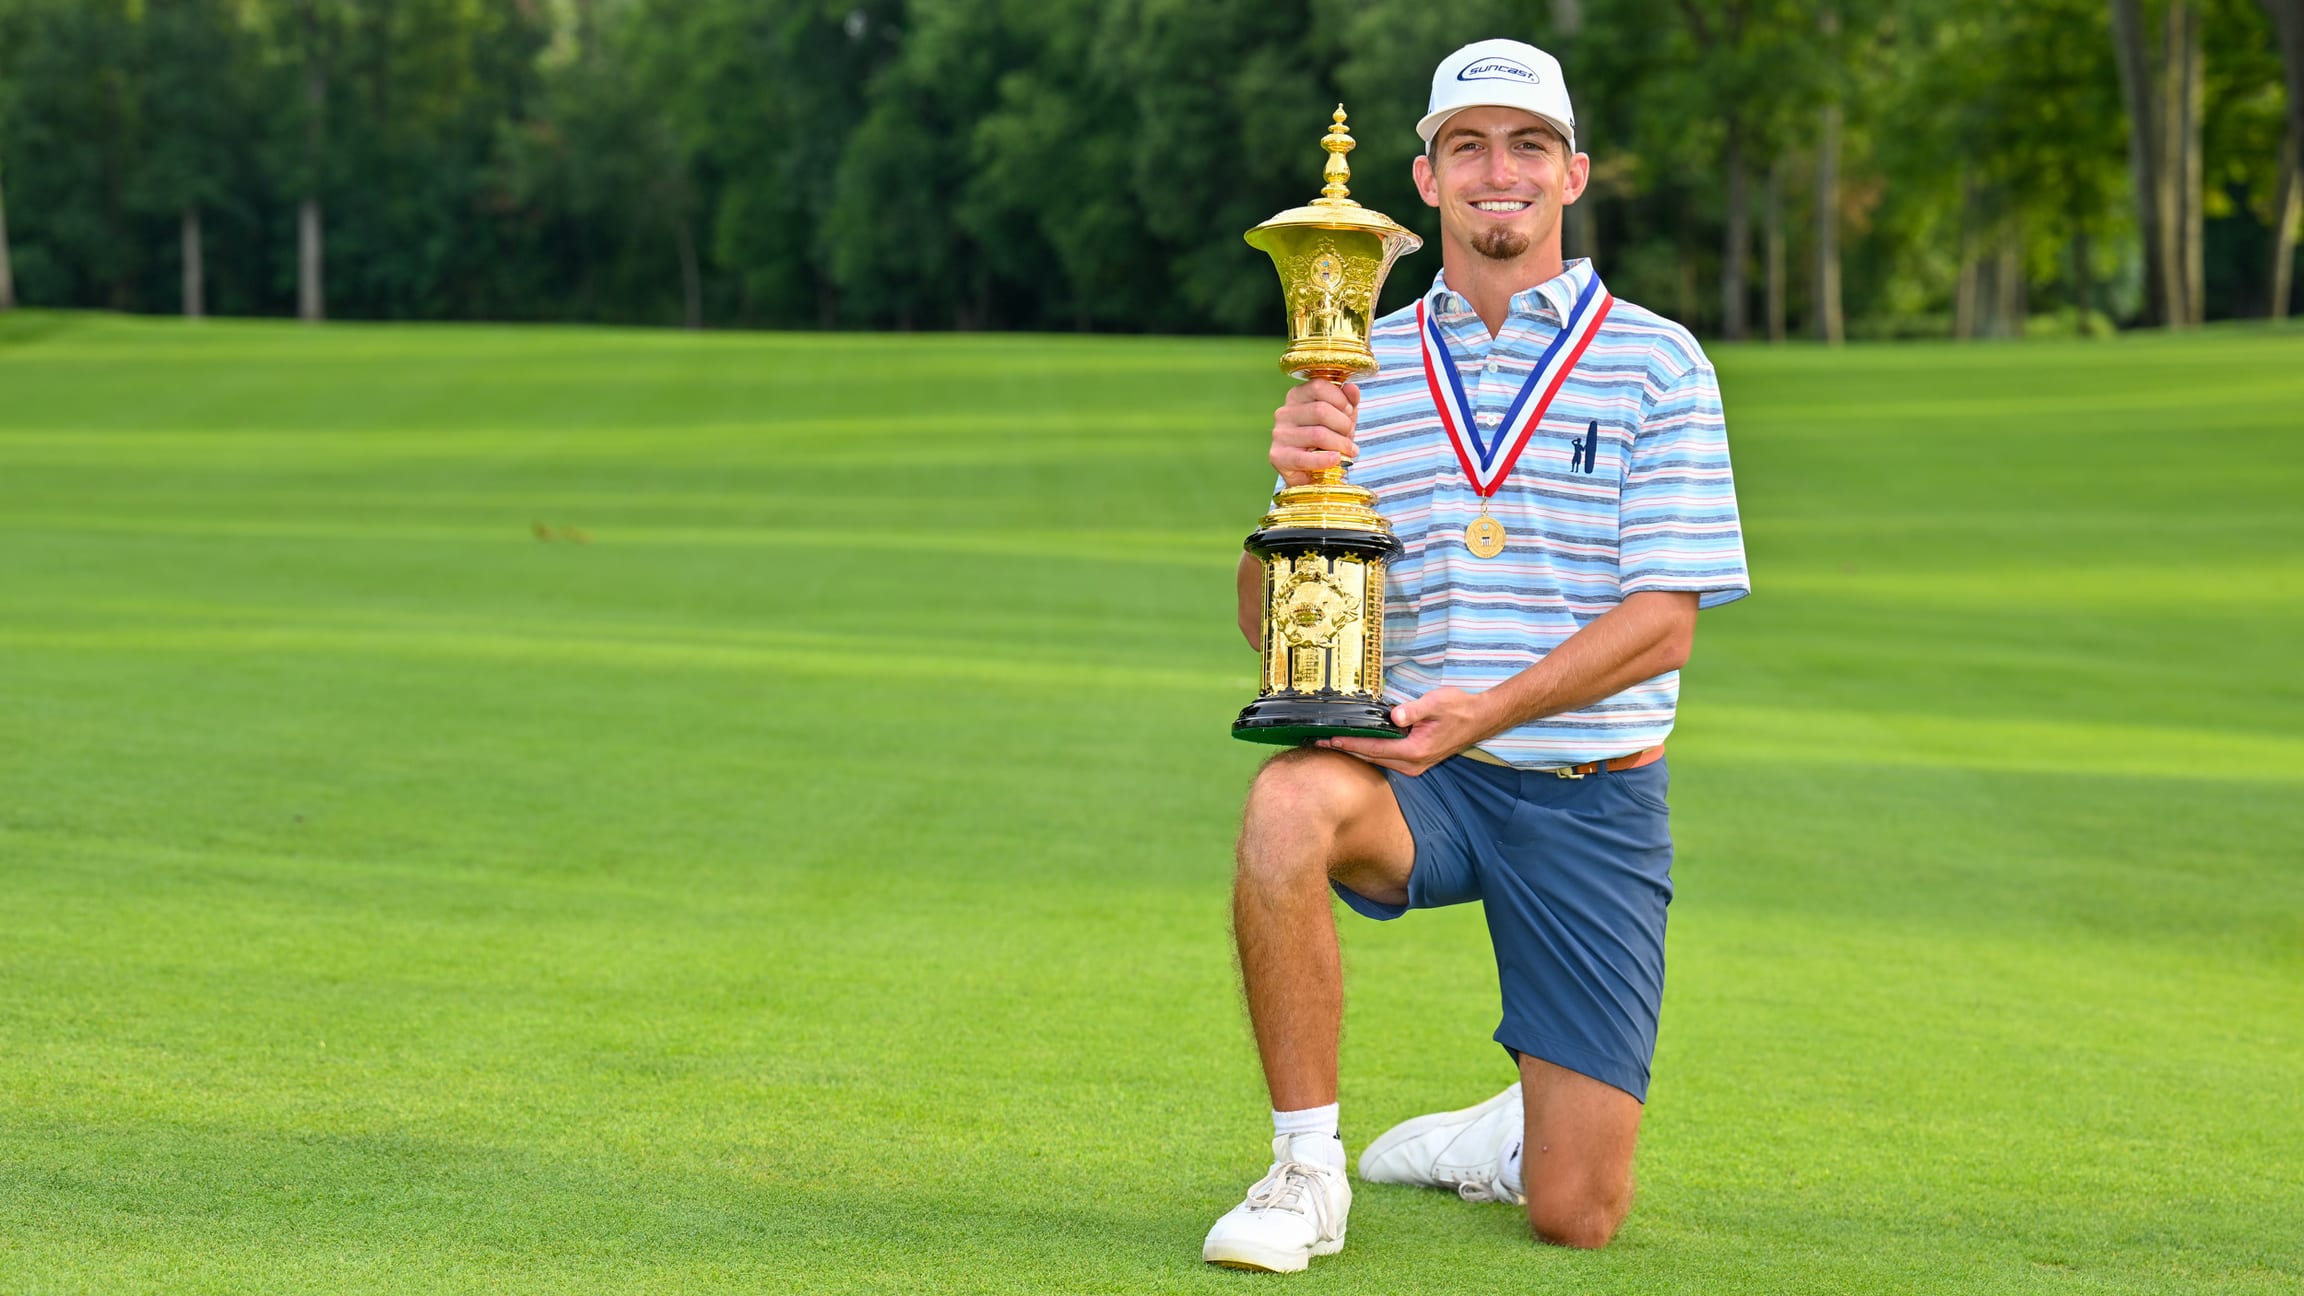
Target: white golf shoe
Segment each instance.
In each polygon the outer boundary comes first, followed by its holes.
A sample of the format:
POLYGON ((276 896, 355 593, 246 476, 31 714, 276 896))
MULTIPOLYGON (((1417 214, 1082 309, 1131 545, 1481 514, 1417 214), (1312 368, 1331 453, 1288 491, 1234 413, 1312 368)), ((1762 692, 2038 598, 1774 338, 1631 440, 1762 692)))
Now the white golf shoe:
POLYGON ((1388 1130, 1366 1148, 1359 1162, 1359 1176, 1366 1181, 1452 1189, 1467 1201, 1522 1203, 1522 1193, 1507 1185, 1507 1166, 1518 1160, 1525 1132, 1521 1086, 1516 1082, 1497 1096, 1470 1108, 1415 1117, 1388 1130))
POLYGON ((1337 1254, 1344 1245, 1351 1191, 1342 1166, 1293 1156, 1290 1136, 1274 1138, 1274 1165, 1248 1192, 1244 1201, 1218 1220, 1207 1235, 1203 1255, 1207 1262, 1234 1268, 1293 1273, 1307 1268, 1310 1257, 1337 1254))

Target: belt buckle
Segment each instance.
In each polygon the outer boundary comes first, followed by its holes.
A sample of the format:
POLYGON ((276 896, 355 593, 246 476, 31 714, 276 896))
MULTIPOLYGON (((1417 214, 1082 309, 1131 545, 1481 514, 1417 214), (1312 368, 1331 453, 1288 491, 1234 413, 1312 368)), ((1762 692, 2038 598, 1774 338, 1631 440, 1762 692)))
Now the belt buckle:
POLYGON ((1558 767, 1551 771, 1557 778, 1574 780, 1588 777, 1585 773, 1577 772, 1577 766, 1568 766, 1558 767))

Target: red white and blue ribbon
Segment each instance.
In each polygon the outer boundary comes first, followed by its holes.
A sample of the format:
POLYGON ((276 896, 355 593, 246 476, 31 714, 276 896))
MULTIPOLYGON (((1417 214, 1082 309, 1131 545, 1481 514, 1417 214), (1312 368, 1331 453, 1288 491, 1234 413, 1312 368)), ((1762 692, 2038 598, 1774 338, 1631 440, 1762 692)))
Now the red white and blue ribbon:
POLYGON ((1604 323, 1614 300, 1595 274, 1577 299, 1562 329, 1545 349, 1493 433, 1483 436, 1437 320, 1431 317, 1423 300, 1416 304, 1423 362, 1429 388, 1443 424, 1472 488, 1483 499, 1493 496, 1511 471, 1559 391, 1604 323))

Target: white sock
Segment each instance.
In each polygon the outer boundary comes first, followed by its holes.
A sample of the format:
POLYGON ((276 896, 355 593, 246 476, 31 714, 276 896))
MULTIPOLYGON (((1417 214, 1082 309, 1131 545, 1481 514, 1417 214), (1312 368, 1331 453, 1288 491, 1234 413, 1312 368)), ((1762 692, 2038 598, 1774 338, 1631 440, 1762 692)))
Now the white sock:
POLYGON ((1345 1151, 1339 1137, 1339 1104, 1332 1103, 1319 1107, 1290 1111, 1272 1110, 1274 1135, 1289 1138, 1291 1154, 1306 1160, 1314 1160, 1341 1169, 1346 1163, 1345 1151))
POLYGON ((1339 1104, 1332 1103, 1323 1106, 1292 1111, 1273 1110, 1272 1117, 1275 1136, 1293 1136, 1303 1134, 1323 1134, 1334 1136, 1339 1133, 1339 1104))
POLYGON ((1500 1177, 1505 1187, 1518 1194, 1525 1194, 1523 1182, 1523 1142, 1516 1139, 1504 1150, 1502 1171, 1500 1177))

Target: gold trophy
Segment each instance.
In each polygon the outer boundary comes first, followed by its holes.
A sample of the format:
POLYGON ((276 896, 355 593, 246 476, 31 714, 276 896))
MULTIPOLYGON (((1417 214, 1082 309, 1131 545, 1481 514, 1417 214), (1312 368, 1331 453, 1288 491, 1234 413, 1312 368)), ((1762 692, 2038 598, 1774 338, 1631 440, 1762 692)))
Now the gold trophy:
MULTIPOLYGON (((1372 492, 1347 483, 1341 467, 1319 471, 1307 485, 1285 487, 1244 547, 1263 564, 1262 670, 1259 696, 1234 721, 1235 738, 1288 745, 1336 735, 1400 737, 1383 700, 1384 567, 1403 547, 1374 508, 1372 492)), ((1348 198, 1346 155, 1354 146, 1341 104, 1320 146, 1328 152, 1321 198, 1268 219, 1245 235, 1247 243, 1269 254, 1278 270, 1289 315, 1290 344, 1279 365, 1293 377, 1345 382, 1377 369, 1367 340, 1380 289, 1395 259, 1421 246, 1421 239, 1394 221, 1348 198)))

